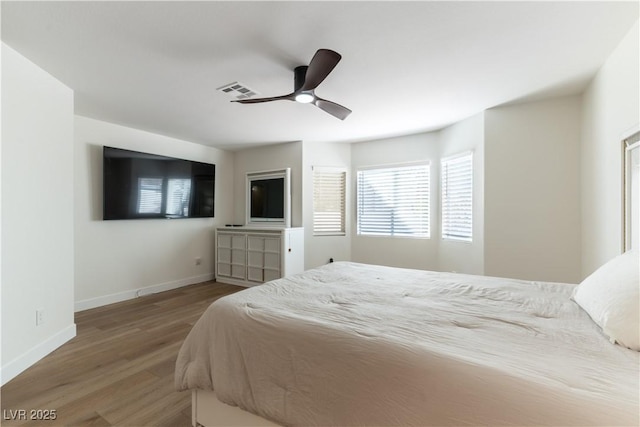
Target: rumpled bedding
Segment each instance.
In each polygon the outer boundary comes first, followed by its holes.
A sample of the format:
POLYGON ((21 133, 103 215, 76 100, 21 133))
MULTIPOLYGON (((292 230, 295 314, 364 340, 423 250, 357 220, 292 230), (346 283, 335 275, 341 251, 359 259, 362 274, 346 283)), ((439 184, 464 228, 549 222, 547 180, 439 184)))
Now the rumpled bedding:
POLYGON ((536 282, 338 262, 235 293, 215 301, 194 326, 180 350, 176 364, 175 381, 177 389, 213 389, 221 400, 283 425, 404 425, 640 425, 640 353, 610 343, 588 316, 569 296, 576 285, 536 282))

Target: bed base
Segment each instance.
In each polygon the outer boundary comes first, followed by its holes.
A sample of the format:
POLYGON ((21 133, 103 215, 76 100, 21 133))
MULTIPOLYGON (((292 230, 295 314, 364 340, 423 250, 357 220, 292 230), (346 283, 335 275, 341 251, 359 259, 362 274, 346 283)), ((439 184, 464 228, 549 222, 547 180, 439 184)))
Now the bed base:
POLYGON ((197 390, 192 390, 192 427, 221 427, 226 426, 231 427, 258 426, 256 427, 271 426, 278 426, 277 424, 239 408, 222 403, 216 396, 215 391, 197 390))

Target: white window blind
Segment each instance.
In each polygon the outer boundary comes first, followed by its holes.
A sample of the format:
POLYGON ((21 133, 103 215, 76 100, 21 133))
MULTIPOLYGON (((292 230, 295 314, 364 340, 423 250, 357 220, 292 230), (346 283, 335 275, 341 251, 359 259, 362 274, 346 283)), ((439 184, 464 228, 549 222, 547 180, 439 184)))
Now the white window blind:
POLYGON ((472 242, 472 223, 473 171, 473 161, 472 153, 462 155, 441 160, 441 199, 442 205, 441 214, 442 238, 472 242))
POLYGON ((357 233, 364 235, 430 237, 430 164, 424 164, 376 169, 365 169, 357 172, 357 233))
POLYGON ((325 168, 313 167, 313 231, 314 235, 345 235, 345 204, 346 182, 346 171, 335 168, 325 168))
POLYGON ((146 178, 142 177, 138 179, 138 214, 161 214, 163 194, 163 178, 146 178))
POLYGON ((166 214, 171 215, 188 216, 191 190, 191 179, 168 179, 166 214))

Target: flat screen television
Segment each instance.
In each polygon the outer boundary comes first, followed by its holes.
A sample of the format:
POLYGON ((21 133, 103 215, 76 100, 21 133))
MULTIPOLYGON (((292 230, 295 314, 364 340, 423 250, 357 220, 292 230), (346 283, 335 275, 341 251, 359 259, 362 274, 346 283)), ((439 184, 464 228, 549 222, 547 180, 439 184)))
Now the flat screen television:
POLYGON ((282 220, 284 217, 284 179, 280 178, 272 178, 268 179, 254 180, 251 187, 251 218, 261 218, 266 221, 273 220, 282 220))
POLYGON ((280 170, 264 172, 255 172, 247 174, 247 225, 272 226, 277 226, 290 227, 290 168, 280 170))
POLYGON ((214 216, 215 186, 215 165, 211 164, 104 146, 103 151, 103 220, 169 218, 201 218, 214 216))

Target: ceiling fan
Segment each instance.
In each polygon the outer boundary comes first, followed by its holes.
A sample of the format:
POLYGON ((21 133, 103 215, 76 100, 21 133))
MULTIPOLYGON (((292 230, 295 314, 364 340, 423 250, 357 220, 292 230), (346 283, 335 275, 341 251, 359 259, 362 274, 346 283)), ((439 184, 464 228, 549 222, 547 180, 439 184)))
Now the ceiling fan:
POLYGON ((319 49, 312 58, 309 66, 299 66, 294 69, 294 91, 286 95, 266 98, 246 99, 231 101, 246 104, 250 104, 284 100, 295 101, 301 103, 311 103, 328 113, 343 121, 352 111, 345 107, 330 101, 320 98, 315 94, 315 90, 321 82, 325 79, 338 63, 341 59, 341 55, 334 51, 327 49, 319 49))

